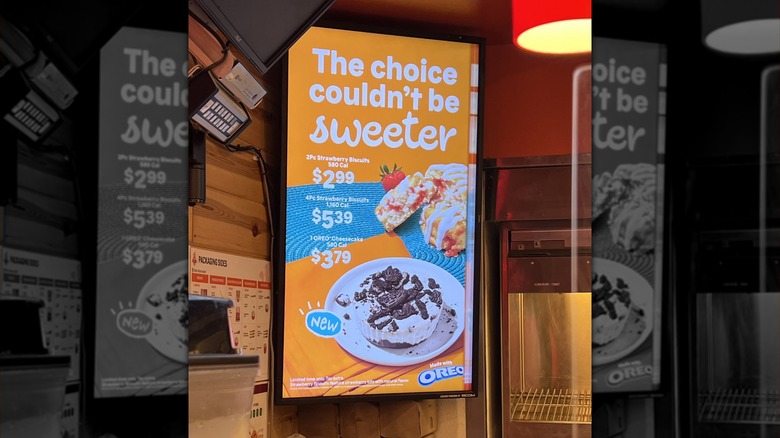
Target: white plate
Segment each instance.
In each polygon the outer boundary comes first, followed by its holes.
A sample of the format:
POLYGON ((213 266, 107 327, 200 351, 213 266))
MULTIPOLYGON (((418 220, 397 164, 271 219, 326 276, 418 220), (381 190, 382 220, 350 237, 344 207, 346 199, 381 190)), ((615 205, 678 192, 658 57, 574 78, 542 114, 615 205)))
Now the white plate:
POLYGON ((631 309, 628 317, 630 318, 620 336, 608 344, 598 347, 594 346, 592 364, 596 366, 616 361, 630 354, 646 340, 653 328, 653 307, 654 291, 650 283, 643 277, 631 268, 616 262, 600 258, 594 257, 592 264, 593 272, 599 275, 606 275, 612 284, 616 284, 618 278, 622 278, 627 285, 631 296, 631 309), (637 333, 640 329, 642 333, 637 333), (640 309, 643 315, 639 313, 640 309))
POLYGON ((136 304, 136 308, 145 313, 153 322, 153 330, 146 336, 146 340, 159 352, 170 359, 180 363, 187 363, 188 355, 188 346, 185 339, 181 340, 174 332, 178 327, 179 322, 170 320, 168 311, 159 308, 166 304, 164 303, 159 307, 152 306, 147 300, 149 296, 155 293, 164 294, 170 290, 175 281, 184 275, 185 286, 186 286, 187 260, 182 260, 166 267, 158 272, 149 279, 140 292, 136 304), (158 313, 162 319, 156 319, 158 313))
POLYGON ((352 269, 334 283, 326 299, 325 309, 340 317, 343 328, 335 338, 344 350, 361 359, 380 365, 400 366, 411 365, 430 360, 447 350, 460 336, 464 329, 465 305, 465 290, 458 280, 443 268, 425 261, 411 258, 384 258, 367 262, 352 269), (441 317, 434 333, 431 337, 419 344, 408 348, 389 348, 379 347, 369 342, 361 333, 356 323, 357 319, 352 313, 352 306, 343 307, 336 302, 336 297, 343 293, 353 300, 354 292, 361 290, 360 285, 367 277, 388 267, 392 266, 410 274, 417 274, 425 285, 427 278, 433 278, 441 287, 442 297, 444 305, 455 311, 455 316, 449 319, 441 317), (349 319, 344 318, 345 313, 350 315, 349 319))

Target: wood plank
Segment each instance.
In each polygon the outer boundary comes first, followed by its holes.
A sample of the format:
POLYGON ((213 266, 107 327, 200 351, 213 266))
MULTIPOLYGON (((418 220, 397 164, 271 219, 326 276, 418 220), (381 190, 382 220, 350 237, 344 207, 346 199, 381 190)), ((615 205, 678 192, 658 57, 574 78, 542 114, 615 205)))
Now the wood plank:
POLYGON ((32 191, 25 188, 19 187, 18 192, 18 206, 27 213, 26 214, 43 222, 54 222, 61 223, 69 221, 76 222, 78 219, 78 212, 75 203, 66 199, 50 196, 32 191))
POLYGON ((73 170, 70 163, 68 162, 63 154, 55 152, 45 152, 35 149, 20 141, 18 144, 18 164, 31 167, 45 173, 54 175, 60 178, 67 179, 72 179, 72 174, 73 170))
POLYGON ((20 163, 17 167, 19 189, 24 188, 34 192, 53 197, 68 202, 75 203, 75 190, 73 181, 53 172, 48 172, 44 169, 20 163))
POLYGON ((206 217, 196 217, 192 218, 196 228, 193 238, 192 245, 201 248, 238 255, 269 260, 271 255, 270 246, 270 235, 264 234, 258 236, 252 239, 244 239, 242 240, 235 237, 242 234, 238 227, 226 225, 219 220, 206 217))
POLYGON ((189 206, 188 209, 188 245, 192 245, 193 241, 194 230, 193 217, 194 216, 193 212, 194 208, 193 206, 189 206))
POLYGON ((6 207, 0 205, 0 247, 4 246, 5 244, 5 236, 6 232, 5 223, 5 211, 6 207))
POLYGON ((78 236, 76 232, 66 233, 60 228, 47 223, 40 222, 15 214, 13 207, 5 210, 4 229, 4 245, 23 250, 66 257, 78 257, 78 236))
POLYGON ((200 247, 253 257, 268 258, 270 254, 270 234, 265 205, 214 189, 210 189, 206 203, 198 205, 192 208, 192 215, 193 231, 192 244, 200 247))
POLYGON ((280 155, 281 133, 280 119, 281 113, 276 113, 271 116, 259 115, 257 108, 249 112, 252 121, 239 135, 231 144, 241 146, 253 146, 264 151, 264 158, 270 164, 278 165, 280 155))
POLYGON ((264 193, 262 177, 258 162, 253 152, 230 152, 222 146, 210 141, 207 144, 207 159, 206 171, 207 199, 209 189, 214 189, 263 204, 266 202, 264 193))

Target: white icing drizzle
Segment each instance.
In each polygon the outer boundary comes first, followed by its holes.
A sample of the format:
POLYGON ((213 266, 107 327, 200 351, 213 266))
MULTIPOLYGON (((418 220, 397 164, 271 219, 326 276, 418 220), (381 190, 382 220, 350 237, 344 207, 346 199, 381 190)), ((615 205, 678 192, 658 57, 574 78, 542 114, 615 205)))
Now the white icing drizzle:
POLYGON ((443 240, 445 236, 450 230, 456 226, 458 222, 459 210, 456 206, 449 204, 445 204, 441 205, 428 207, 434 209, 425 222, 425 241, 431 244, 431 237, 434 223, 438 220, 435 247, 440 250, 442 249, 443 240))

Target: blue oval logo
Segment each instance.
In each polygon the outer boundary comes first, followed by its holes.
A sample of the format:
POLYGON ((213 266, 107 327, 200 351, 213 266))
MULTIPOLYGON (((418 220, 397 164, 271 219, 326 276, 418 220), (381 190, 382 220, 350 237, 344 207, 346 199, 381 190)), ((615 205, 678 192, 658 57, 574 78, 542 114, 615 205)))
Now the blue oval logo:
POLYGON ((341 319, 333 313, 325 310, 318 309, 307 312, 306 319, 306 327, 313 333, 322 337, 333 337, 337 335, 341 329, 342 325, 341 319))

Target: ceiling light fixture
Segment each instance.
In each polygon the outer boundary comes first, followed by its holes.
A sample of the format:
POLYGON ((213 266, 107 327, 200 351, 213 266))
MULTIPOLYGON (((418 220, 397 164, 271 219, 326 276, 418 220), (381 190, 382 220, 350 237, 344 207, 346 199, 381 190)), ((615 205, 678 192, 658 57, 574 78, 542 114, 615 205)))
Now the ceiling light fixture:
POLYGON ((550 2, 543 2, 536 0, 513 0, 512 5, 513 33, 514 42, 519 48, 534 52, 549 54, 565 54, 586 53, 591 51, 591 0, 557 0, 550 2))
POLYGON ((702 35, 703 41, 706 46, 713 50, 729 54, 746 55, 760 55, 780 52, 780 2, 776 0, 754 0, 742 2, 736 2, 732 0, 701 0, 702 35))

